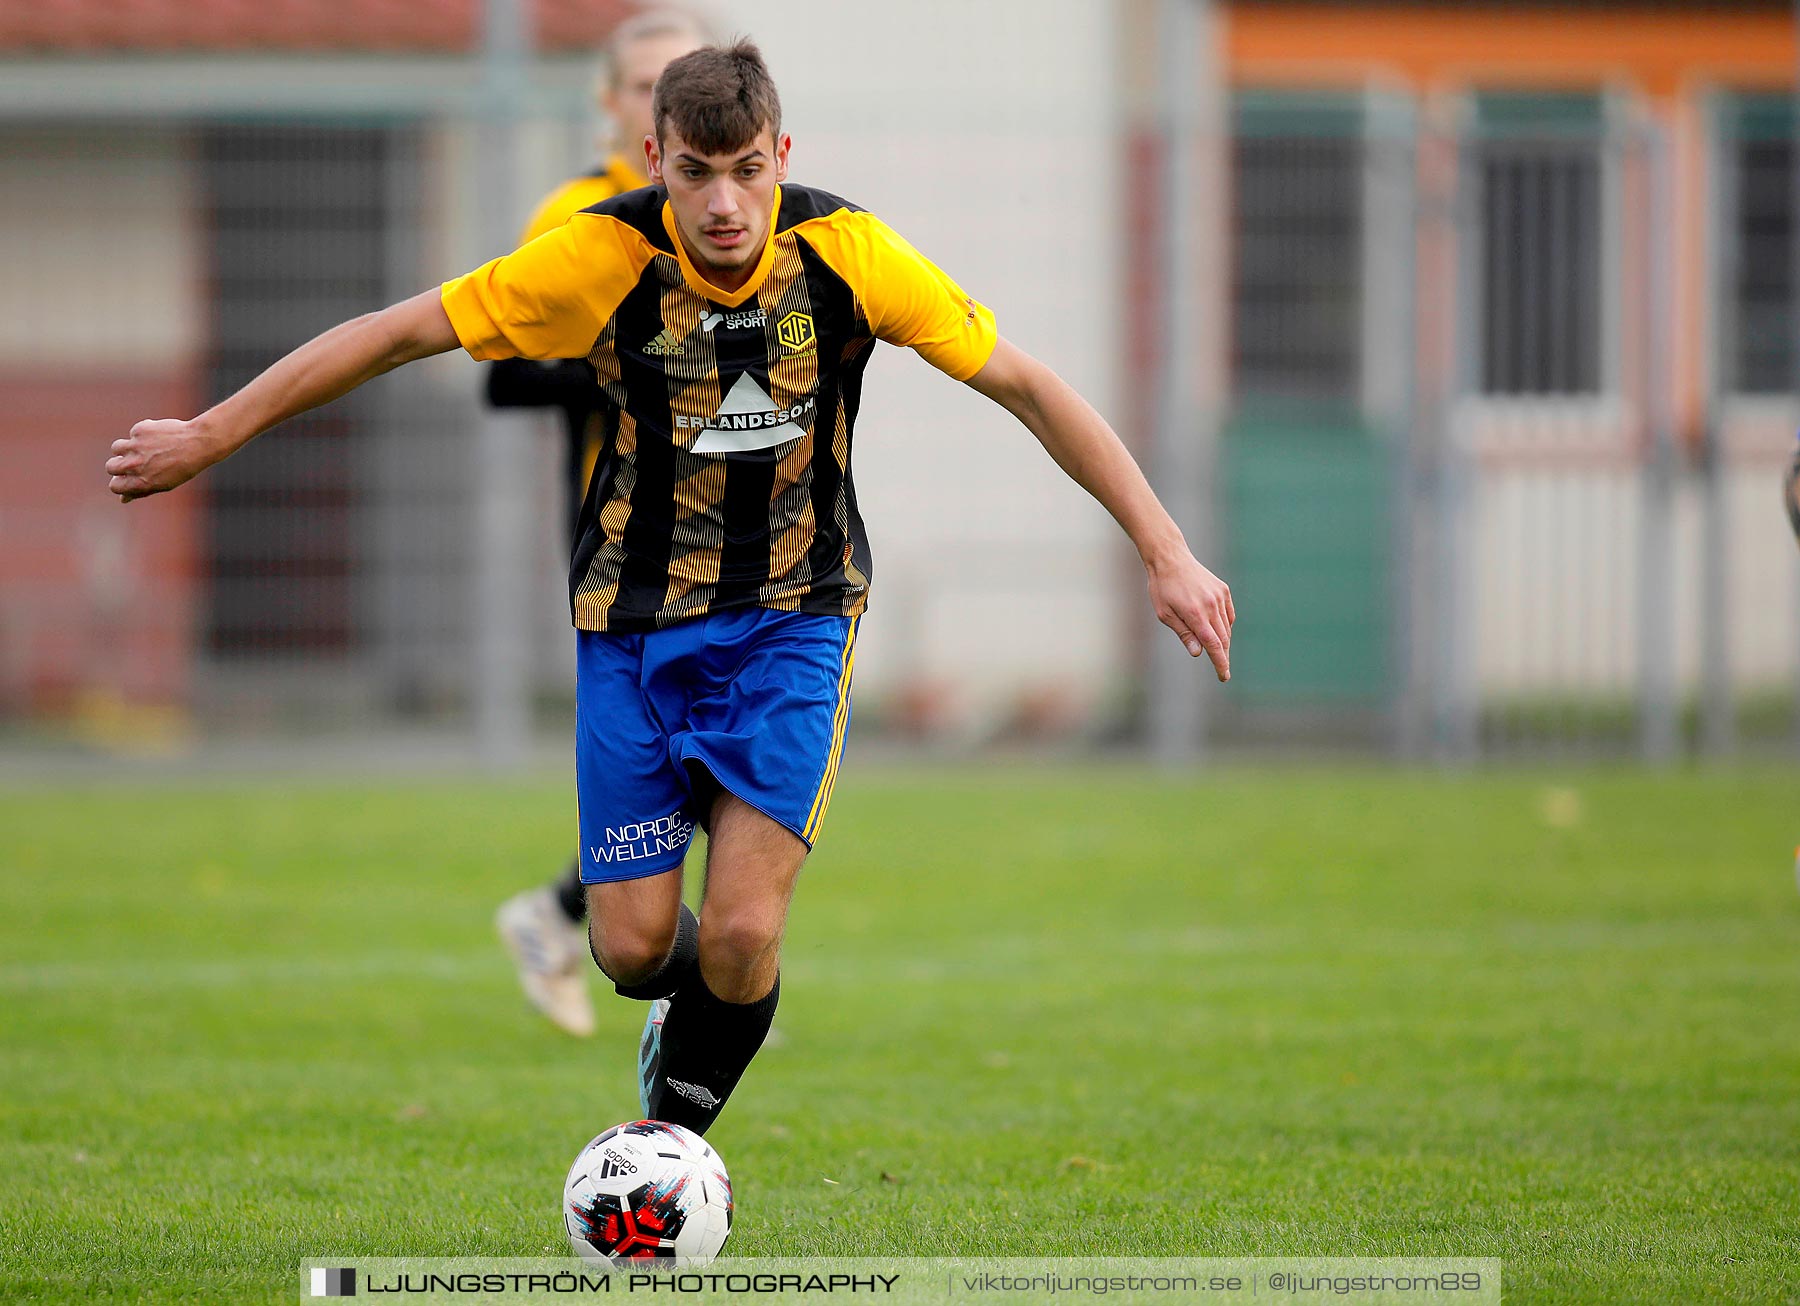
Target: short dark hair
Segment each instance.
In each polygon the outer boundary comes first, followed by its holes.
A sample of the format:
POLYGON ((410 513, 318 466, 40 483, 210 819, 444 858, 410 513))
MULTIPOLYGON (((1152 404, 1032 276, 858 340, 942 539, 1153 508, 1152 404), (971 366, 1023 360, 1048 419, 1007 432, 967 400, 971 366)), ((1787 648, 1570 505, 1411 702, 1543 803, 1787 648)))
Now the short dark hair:
POLYGON ((742 36, 727 46, 703 46, 670 62, 659 77, 653 93, 654 128, 659 146, 663 142, 665 123, 671 123, 686 143, 707 156, 737 152, 756 139, 765 126, 779 137, 781 114, 778 92, 757 45, 742 36))

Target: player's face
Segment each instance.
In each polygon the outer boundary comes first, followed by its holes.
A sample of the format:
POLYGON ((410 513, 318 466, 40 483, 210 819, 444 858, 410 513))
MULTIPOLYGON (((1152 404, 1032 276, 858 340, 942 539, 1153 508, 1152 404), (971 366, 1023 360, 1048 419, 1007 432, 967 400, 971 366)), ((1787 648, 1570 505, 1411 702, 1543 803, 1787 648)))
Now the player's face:
POLYGON ((644 142, 653 132, 653 93, 655 82, 667 64, 699 47, 699 41, 692 35, 666 34, 644 37, 626 44, 617 53, 617 63, 612 80, 600 100, 612 124, 619 147, 636 166, 643 167, 644 142))
POLYGON ((698 269, 716 286, 733 291, 749 278, 768 238, 776 187, 786 176, 791 140, 785 134, 777 140, 768 128, 741 149, 718 155, 704 155, 683 141, 672 125, 665 125, 665 137, 659 149, 653 140, 649 158, 651 181, 665 184, 682 240, 698 269))

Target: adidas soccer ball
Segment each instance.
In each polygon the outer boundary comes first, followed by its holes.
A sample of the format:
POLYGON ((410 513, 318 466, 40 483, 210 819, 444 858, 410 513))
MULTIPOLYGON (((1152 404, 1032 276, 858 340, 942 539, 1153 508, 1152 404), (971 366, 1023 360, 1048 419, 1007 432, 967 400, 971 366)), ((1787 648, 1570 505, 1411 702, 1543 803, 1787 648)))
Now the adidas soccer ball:
POLYGON ((700 1136, 681 1126, 649 1120, 618 1124, 595 1137, 576 1158, 564 1183, 563 1212, 572 1247, 583 1259, 599 1262, 676 1258, 699 1265, 717 1256, 730 1233, 733 1211, 732 1189, 723 1161, 700 1136))

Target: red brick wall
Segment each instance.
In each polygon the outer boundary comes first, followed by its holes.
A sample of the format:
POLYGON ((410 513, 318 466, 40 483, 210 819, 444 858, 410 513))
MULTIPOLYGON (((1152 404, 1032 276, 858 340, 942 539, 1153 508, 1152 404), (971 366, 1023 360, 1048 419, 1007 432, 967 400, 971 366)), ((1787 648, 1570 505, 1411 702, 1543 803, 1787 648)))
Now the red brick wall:
POLYGON ((197 387, 192 376, 42 369, 24 373, 0 369, 0 461, 0 714, 64 714, 93 692, 140 704, 183 705, 189 695, 197 624, 199 527, 204 500, 197 486, 173 494, 122 506, 107 490, 103 466, 110 443, 140 418, 191 414, 197 387))

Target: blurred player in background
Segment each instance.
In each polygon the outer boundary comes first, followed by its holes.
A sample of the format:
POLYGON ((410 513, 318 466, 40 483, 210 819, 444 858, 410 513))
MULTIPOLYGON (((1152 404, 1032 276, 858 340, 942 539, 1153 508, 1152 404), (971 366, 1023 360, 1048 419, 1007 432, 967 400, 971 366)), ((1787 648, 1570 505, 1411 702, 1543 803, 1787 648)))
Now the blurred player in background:
MULTIPOLYGON (((175 488, 270 427, 408 362, 462 347, 475 359, 592 357, 604 401, 608 451, 583 506, 571 580, 571 614, 577 629, 577 770, 582 878, 588 890, 592 954, 620 995, 650 1004, 638 1055, 643 1115, 706 1133, 764 1042, 778 1004, 780 955, 793 890, 830 805, 848 724, 857 627, 868 597, 873 564, 850 473, 863 372, 877 340, 903 346, 1012 413, 1065 472, 1109 511, 1140 554, 1151 608, 1194 658, 1209 657, 1224 682, 1235 613, 1227 586, 1199 563, 1115 432, 1062 378, 998 335, 993 314, 875 216, 821 190, 785 184, 790 151, 774 84, 755 45, 698 49, 670 64, 657 84, 650 187, 607 200, 511 254, 406 301, 327 330, 199 418, 141 421, 113 445, 108 488, 126 501, 175 488), (682 902, 684 863, 696 828, 709 833, 702 912, 682 902)), ((939 477, 967 474, 946 458, 939 477)))
MULTIPOLYGON (((653 8, 620 23, 611 36, 596 93, 609 125, 608 152, 600 166, 559 186, 542 200, 523 231, 521 246, 562 225, 573 214, 621 193, 648 185, 643 142, 653 131, 652 102, 655 81, 668 62, 706 43, 710 36, 697 16, 675 8, 653 8)), ((560 1028, 581 1038, 591 1034, 596 1023, 587 980, 590 964, 586 922, 586 893, 577 856, 558 881, 518 894, 501 904, 495 923, 517 966, 521 985, 533 1005, 560 1028)), ((496 407, 553 407, 561 410, 566 430, 566 517, 572 545, 579 512, 604 440, 595 370, 585 358, 547 362, 509 358, 490 365, 487 399, 496 407)))
POLYGON ((1797 542, 1800 542, 1800 444, 1797 444, 1785 481, 1785 499, 1786 507, 1797 542))

